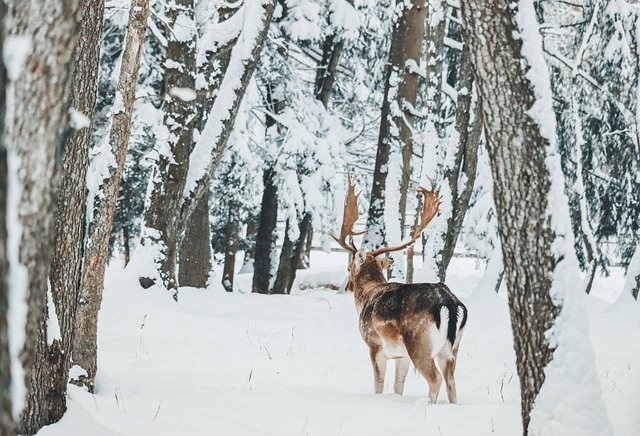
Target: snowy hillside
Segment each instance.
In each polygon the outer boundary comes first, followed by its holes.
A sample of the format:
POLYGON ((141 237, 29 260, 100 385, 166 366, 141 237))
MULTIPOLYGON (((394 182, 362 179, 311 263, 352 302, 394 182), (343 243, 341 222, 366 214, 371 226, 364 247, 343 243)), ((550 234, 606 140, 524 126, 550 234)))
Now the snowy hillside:
MULTIPOLYGON (((469 308, 469 323, 462 342, 456 375, 460 405, 448 405, 443 387, 437 405, 428 405, 426 382, 411 369, 403 398, 393 394, 393 364, 388 367, 385 392, 381 397, 373 394, 372 372, 367 349, 359 335, 353 297, 322 287, 327 284, 340 285, 345 276, 346 255, 314 253, 313 268, 298 275, 304 289, 291 296, 269 296, 245 293, 250 287, 251 275, 237 277, 238 292, 229 295, 216 284, 205 290, 182 288, 177 305, 168 293, 157 290, 144 291, 135 285, 135 274, 113 267, 108 274, 99 327, 99 369, 95 396, 70 385, 69 411, 60 422, 38 432, 41 436, 96 435, 354 435, 521 435, 520 396, 506 299, 485 289, 475 289, 482 275, 472 259, 455 258, 449 272, 449 285, 469 308)), ((620 270, 614 270, 611 278, 598 277, 588 302, 592 342, 595 349, 603 396, 617 436, 638 436, 640 426, 640 305, 630 299, 611 305, 625 284, 620 270)))

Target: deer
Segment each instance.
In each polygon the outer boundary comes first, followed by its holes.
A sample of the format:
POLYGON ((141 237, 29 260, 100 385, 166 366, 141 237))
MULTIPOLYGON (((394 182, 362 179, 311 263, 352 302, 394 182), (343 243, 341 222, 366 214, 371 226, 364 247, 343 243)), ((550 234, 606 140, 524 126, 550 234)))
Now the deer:
POLYGON ((348 186, 345 199, 340 238, 329 232, 330 236, 343 248, 351 253, 345 290, 353 293, 359 320, 359 328, 361 335, 368 347, 374 375, 374 389, 376 394, 382 394, 388 360, 395 360, 394 394, 403 395, 405 382, 411 362, 428 383, 430 404, 435 404, 444 378, 449 403, 457 404, 457 395, 454 375, 459 347, 467 320, 467 308, 444 283, 420 283, 406 284, 386 281, 384 272, 393 262, 392 258, 378 256, 403 250, 415 243, 429 223, 437 214, 441 204, 439 193, 430 177, 431 190, 419 186, 415 188, 424 198, 420 223, 414 228, 409 240, 397 246, 383 247, 370 251, 356 247, 352 239, 347 244, 347 237, 361 235, 367 231, 354 232, 353 226, 359 217, 357 200, 361 192, 355 195, 355 187, 348 172, 348 186), (435 363, 437 359, 439 371, 435 363))

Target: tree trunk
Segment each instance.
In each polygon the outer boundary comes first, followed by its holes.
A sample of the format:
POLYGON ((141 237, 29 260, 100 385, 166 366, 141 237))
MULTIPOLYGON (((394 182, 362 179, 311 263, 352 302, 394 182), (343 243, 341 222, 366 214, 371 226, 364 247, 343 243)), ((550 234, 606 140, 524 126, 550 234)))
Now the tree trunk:
POLYGON ((256 237, 255 252, 254 271, 252 287, 252 292, 262 293, 265 294, 270 292, 271 260, 271 254, 275 249, 274 233, 277 222, 278 200, 278 192, 275 177, 275 169, 269 168, 264 171, 263 179, 264 183, 264 189, 262 197, 261 208, 258 230, 256 237))
POLYGON ((198 207, 192 216, 191 222, 187 227, 185 234, 180 245, 179 270, 179 282, 180 286, 189 286, 197 288, 205 288, 208 280, 212 265, 211 262, 211 245, 209 215, 209 196, 204 196, 199 202, 198 207))
POLYGON ((469 50, 469 46, 464 44, 461 57, 460 74, 458 86, 458 98, 456 110, 456 128, 459 139, 455 153, 454 164, 450 167, 445 168, 444 175, 445 182, 450 186, 452 209, 442 236, 444 243, 440 251, 436 256, 438 260, 438 274, 440 281, 445 282, 447 269, 454 253, 455 248, 469 204, 475 183, 478 153, 482 130, 482 117, 478 100, 473 101, 473 74, 469 50))
MULTIPOLYGON (((8 244, 7 223, 8 211, 7 204, 8 182, 8 169, 7 152, 5 144, 5 123, 6 103, 7 73, 3 61, 0 65, 0 435, 14 436, 16 432, 16 424, 13 417, 11 391, 11 356, 9 347, 8 326, 7 321, 9 282, 8 244)), ((3 52, 7 7, 4 0, 0 0, 0 59, 4 59, 3 52)))
POLYGON ((247 224, 246 233, 246 238, 247 247, 245 253, 241 270, 244 271, 253 271, 255 256, 256 245, 255 242, 257 234, 257 226, 254 219, 250 218, 247 224))
POLYGON ((233 287, 235 271, 235 264, 238 245, 238 224, 235 215, 236 212, 234 203, 230 203, 229 208, 229 214, 225 232, 226 247, 225 248, 225 258, 222 281, 223 286, 227 292, 233 292, 233 287))
POLYGON ((132 0, 131 4, 115 104, 113 109, 114 113, 109 134, 109 155, 102 158, 115 160, 116 166, 110 168, 98 190, 93 208, 93 218, 89 225, 84 264, 84 269, 76 318, 75 329, 79 334, 75 335, 73 346, 73 361, 86 372, 86 376, 81 376, 79 382, 85 385, 90 392, 94 392, 94 382, 97 369, 97 329, 98 313, 101 304, 106 266, 108 259, 108 246, 126 154, 131 128, 131 121, 141 53, 147 27, 147 19, 149 15, 149 0, 132 0))
POLYGON ((323 44, 323 50, 322 59, 317 71, 314 90, 316 98, 327 108, 330 97, 333 84, 335 80, 336 73, 340 58, 345 42, 334 34, 328 35, 323 44))
POLYGON ((400 200, 399 204, 400 224, 400 234, 403 239, 405 235, 405 229, 407 209, 407 199, 409 183, 411 176, 411 158, 413 154, 413 137, 415 108, 420 77, 417 70, 422 56, 422 48, 425 37, 426 29, 427 9, 425 5, 425 0, 413 0, 411 9, 407 10, 404 51, 404 77, 399 87, 399 102, 402 112, 401 116, 393 120, 400 129, 399 135, 402 158, 402 174, 400 186, 400 200), (409 65, 413 65, 413 71, 409 65))
POLYGON ((471 54, 482 102, 487 141, 494 181, 494 190, 508 291, 517 367, 521 387, 523 431, 527 434, 533 404, 545 379, 545 368, 552 358, 553 349, 544 335, 553 326, 560 309, 552 300, 550 294, 552 273, 558 262, 551 248, 556 236, 547 223, 547 197, 551 187, 549 171, 545 162, 549 140, 541 134, 540 127, 528 112, 536 100, 531 82, 525 76, 525 61, 521 54, 522 40, 516 38, 518 32, 513 9, 505 0, 467 0, 462 2, 463 21, 467 24, 465 38, 471 54))
MULTIPOLYGON (((168 43, 164 77, 165 96, 164 117, 164 126, 167 132, 167 146, 169 151, 160 155, 151 178, 152 185, 144 217, 145 230, 142 244, 153 248, 158 254, 158 272, 163 285, 170 291, 176 301, 178 294, 178 282, 176 272, 179 246, 182 233, 177 220, 189 167, 189 157, 193 147, 193 133, 197 119, 195 109, 195 103, 183 94, 187 89, 195 92, 196 72, 196 38, 194 0, 171 0, 166 7, 168 43)), ((145 287, 150 278, 142 277, 141 282, 145 287)), ((196 207, 203 200, 198 200, 196 207)))
MULTIPOLYGON (((21 357, 25 372, 26 400, 21 416, 20 433, 33 434, 45 425, 57 421, 65 410, 65 402, 51 401, 51 396, 59 395, 52 377, 59 372, 63 357, 59 337, 47 337, 47 313, 55 313, 53 308, 48 308, 48 277, 52 254, 55 201, 57 178, 63 155, 63 145, 73 130, 69 125, 69 90, 72 55, 77 39, 80 5, 80 1, 53 2, 33 1, 29 2, 12 2, 10 6, 11 26, 9 32, 12 37, 29 38, 26 46, 9 45, 12 50, 22 50, 26 56, 24 65, 9 70, 13 100, 12 111, 7 118, 7 146, 16 172, 14 182, 19 193, 18 204, 11 206, 23 229, 8 229, 9 235, 18 231, 19 246, 12 269, 24 268, 24 282, 12 283, 10 295, 21 296, 12 301, 26 301, 28 305, 24 346, 21 357)), ((25 399, 19 397, 14 400, 20 404, 25 399)), ((49 320, 52 327, 58 320, 49 320)), ((14 373, 14 377, 21 378, 22 374, 14 373)))
POLYGON ((282 244, 276 277, 270 293, 277 294, 283 294, 287 293, 287 286, 292 275, 292 270, 295 270, 295 264, 293 264, 293 255, 295 243, 289 237, 290 222, 287 220, 285 231, 283 244, 282 244))
MULTIPOLYGON (((58 410, 65 411, 66 395, 70 364, 72 364, 75 323, 80 286, 86 227, 86 176, 89 163, 89 154, 91 130, 89 125, 73 134, 67 143, 62 168, 60 192, 65 194, 58 197, 55 231, 54 253, 51 265, 50 280, 53 299, 61 329, 63 350, 62 363, 59 368, 61 372, 53 375, 56 386, 49 399, 55 403, 58 410)), ((79 38, 74 53, 71 89, 71 104, 74 109, 88 118, 92 118, 97 97, 97 86, 104 7, 104 0, 94 1, 84 0, 82 7, 82 20, 80 24, 79 38)))

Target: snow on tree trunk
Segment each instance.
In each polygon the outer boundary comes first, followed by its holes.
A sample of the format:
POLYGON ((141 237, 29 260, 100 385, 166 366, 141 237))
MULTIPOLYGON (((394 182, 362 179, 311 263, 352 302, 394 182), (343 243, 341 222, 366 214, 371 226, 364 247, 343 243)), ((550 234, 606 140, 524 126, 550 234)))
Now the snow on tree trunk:
POLYGON ((275 7, 275 0, 259 0, 252 2, 246 2, 238 12, 242 18, 242 30, 232 51, 228 66, 206 124, 189 158, 189 170, 178 221, 182 227, 187 223, 198 202, 208 191, 210 178, 221 160, 234 124, 241 102, 254 71, 269 28, 275 7))
MULTIPOLYGON (((437 155, 441 149, 441 140, 444 136, 444 126, 441 115, 443 92, 444 40, 446 32, 446 3, 442 0, 429 0, 429 12, 426 41, 427 87, 426 91, 427 115, 424 137, 423 156, 428 157, 423 159, 423 174, 432 177, 439 172, 437 155)), ((432 221, 423 235, 423 269, 418 272, 416 280, 432 282, 438 281, 438 266, 440 262, 439 254, 445 245, 443 236, 446 232, 446 220, 451 211, 451 206, 453 202, 448 185, 442 185, 440 190, 443 200, 440 214, 432 221)))
POLYGON ((97 329, 98 313, 101 303, 105 272, 108 256, 108 246, 131 128, 131 120, 142 48, 147 29, 147 19, 149 15, 149 0, 132 0, 131 4, 115 102, 112 109, 113 115, 109 136, 102 146, 99 154, 93 158, 88 178, 89 192, 89 204, 87 208, 90 214, 84 262, 84 268, 75 325, 77 334, 74 339, 73 350, 73 361, 86 373, 76 377, 93 393, 97 366, 97 329))
POLYGON ((515 6, 503 0, 468 0, 462 2, 463 19, 483 106, 483 113, 494 182, 494 188, 507 284, 517 366, 521 386, 523 427, 525 434, 546 435, 586 434, 601 435, 611 434, 595 369, 594 356, 588 340, 588 325, 584 311, 577 265, 574 253, 567 204, 555 141, 555 121, 551 105, 549 78, 542 52, 532 0, 522 0, 515 6))
POLYGON ((53 222, 58 171, 61 164, 63 146, 72 130, 69 126, 69 77, 73 48, 76 43, 80 1, 52 2, 33 1, 29 2, 12 2, 9 8, 8 37, 5 43, 5 57, 10 83, 8 96, 7 147, 9 154, 10 215, 8 232, 12 241, 10 245, 10 316, 10 329, 25 329, 24 318, 13 312, 22 310, 21 306, 27 303, 26 330, 16 337, 25 339, 20 357, 25 372, 12 365, 14 410, 20 410, 20 433, 33 434, 45 425, 59 420, 65 409, 65 404, 51 399, 59 395, 53 379, 63 362, 59 328, 48 289, 48 276, 51 259, 53 238, 53 222))
MULTIPOLYGON (((172 0, 166 3, 165 15, 167 20, 167 57, 164 75, 165 90, 164 119, 162 131, 159 139, 162 143, 159 149, 159 154, 150 183, 149 194, 144 216, 144 224, 141 242, 145 256, 149 256, 157 262, 157 273, 162 283, 177 300, 178 287, 177 266, 180 240, 182 236, 178 221, 178 216, 189 167, 189 156, 192 150, 194 129, 198 120, 196 114, 195 90, 196 86, 196 37, 194 0, 172 0)), ((154 275, 149 277, 141 275, 140 280, 144 287, 157 282, 154 275)))
MULTIPOLYGON (((5 143, 6 86, 7 74, 4 62, 0 62, 0 113, 0 434, 10 436, 16 435, 16 427, 12 412, 11 377, 11 356, 9 346, 8 327, 7 323, 9 283, 8 240, 7 228, 8 208, 7 198, 8 186, 8 171, 7 152, 5 143)), ((3 59, 3 51, 6 13, 7 7, 4 1, 0 0, 0 59, 3 59)))
POLYGON ((72 352, 77 304, 80 287, 85 235, 86 177, 89 161, 89 153, 91 132, 89 118, 93 115, 96 98, 100 48, 104 10, 104 0, 93 1, 85 0, 82 7, 82 20, 80 24, 79 39, 74 51, 71 90, 71 102, 72 110, 76 115, 79 130, 72 135, 66 145, 59 191, 65 194, 58 197, 57 206, 54 246, 54 253, 51 265, 50 280, 53 299, 62 334, 63 362, 59 368, 60 372, 54 375, 54 381, 57 385, 55 391, 56 395, 52 400, 61 404, 65 403, 70 364, 72 352))
POLYGON ((634 299, 638 300, 638 296, 640 288, 640 246, 637 246, 635 252, 627 269, 627 273, 625 285, 623 292, 623 294, 631 293, 634 299))

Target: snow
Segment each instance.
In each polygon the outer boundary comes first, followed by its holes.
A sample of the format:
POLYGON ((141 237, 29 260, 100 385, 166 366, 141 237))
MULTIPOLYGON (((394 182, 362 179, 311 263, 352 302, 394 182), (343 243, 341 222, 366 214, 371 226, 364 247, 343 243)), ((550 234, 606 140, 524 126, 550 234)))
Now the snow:
MULTIPOLYGON (((11 355, 11 385, 13 414, 16 418, 21 411, 26 397, 26 388, 24 382, 24 371, 21 361, 20 355, 25 342, 26 335, 25 328, 28 310, 27 301, 27 283, 28 279, 27 268, 19 261, 19 250, 23 231, 23 227, 19 217, 19 206, 22 193, 22 186, 19 180, 19 173, 21 165, 20 158, 15 151, 8 147, 7 153, 8 175, 7 210, 7 254, 9 266, 9 275, 10 291, 8 296, 7 326, 9 341, 9 351, 11 355)), ((12 106, 7 105, 10 112, 12 106)))
POLYGON ((196 92, 190 88, 174 87, 168 92, 172 95, 185 102, 189 102, 195 100, 197 96, 196 92))
MULTIPOLYGON (((393 365, 389 365, 383 395, 373 395, 372 371, 367 349, 358 332, 356 312, 352 294, 339 294, 327 288, 340 286, 346 274, 347 253, 313 252, 311 269, 299 272, 293 296, 269 296, 247 293, 251 286, 251 274, 237 275, 235 293, 225 293, 219 284, 220 273, 207 290, 182 288, 178 304, 163 290, 142 291, 137 284, 137 270, 123 270, 114 261, 109 269, 99 321, 99 368, 94 395, 74 386, 69 386, 68 410, 63 420, 40 431, 39 436, 98 435, 297 435, 393 435, 397 434, 460 435, 521 435, 519 388, 506 298, 488 289, 475 289, 484 271, 476 269, 476 259, 454 258, 449 273, 449 285, 469 308, 469 321, 461 345, 456 377, 460 405, 448 405, 443 387, 437 405, 428 405, 427 384, 414 370, 409 372, 404 397, 393 393, 393 365)), ((615 301, 622 287, 623 277, 616 268, 611 278, 598 277, 587 303, 600 383, 617 436, 636 436, 640 427, 637 411, 640 406, 640 341, 629 340, 640 335, 640 309, 612 313, 613 304, 600 297, 615 301)))
POLYGON ((33 41, 31 36, 27 35, 11 35, 6 37, 3 49, 3 58, 9 80, 13 81, 17 80, 25 66, 28 57, 32 50, 33 41))
POLYGON ((70 118, 70 123, 71 127, 77 130, 90 127, 91 121, 86 115, 79 111, 75 108, 71 107, 69 110, 70 118))
POLYGON ((61 333, 59 320, 56 312, 52 294, 52 290, 50 284, 48 284, 47 289, 47 308, 48 312, 47 323, 47 328, 46 339, 48 345, 52 345, 54 340, 61 340, 61 333))

